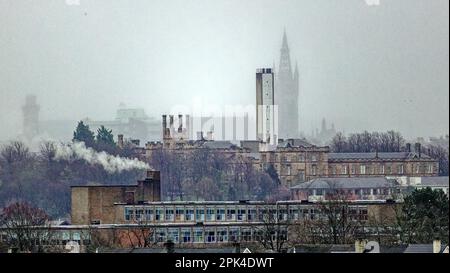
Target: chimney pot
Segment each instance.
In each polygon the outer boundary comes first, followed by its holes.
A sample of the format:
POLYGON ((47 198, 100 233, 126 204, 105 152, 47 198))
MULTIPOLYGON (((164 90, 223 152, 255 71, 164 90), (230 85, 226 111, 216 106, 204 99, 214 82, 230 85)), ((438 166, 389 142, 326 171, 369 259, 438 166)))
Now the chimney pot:
POLYGON ((434 240, 433 243, 433 253, 437 254, 441 252, 441 241, 439 240, 434 240))

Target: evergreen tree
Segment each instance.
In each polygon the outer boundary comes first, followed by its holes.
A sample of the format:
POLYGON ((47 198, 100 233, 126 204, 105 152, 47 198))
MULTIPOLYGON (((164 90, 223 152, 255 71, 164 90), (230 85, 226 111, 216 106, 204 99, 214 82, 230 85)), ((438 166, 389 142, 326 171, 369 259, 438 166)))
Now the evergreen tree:
POLYGON ((75 132, 74 130, 73 138, 73 142, 84 142, 87 147, 91 147, 95 145, 95 140, 94 133, 90 130, 88 125, 85 125, 83 121, 80 121, 77 126, 75 132))
POLYGON ((403 209, 403 213, 404 235, 405 235, 408 243, 429 243, 435 239, 443 240, 444 242, 448 242, 449 236, 449 202, 445 193, 441 190, 433 190, 430 188, 419 190, 414 190, 412 194, 405 198, 403 209))
POLYGON ((98 150, 105 151, 109 153, 114 153, 115 151, 116 145, 114 141, 114 135, 112 134, 112 130, 108 130, 107 128, 102 125, 97 131, 96 142, 97 151, 98 150))

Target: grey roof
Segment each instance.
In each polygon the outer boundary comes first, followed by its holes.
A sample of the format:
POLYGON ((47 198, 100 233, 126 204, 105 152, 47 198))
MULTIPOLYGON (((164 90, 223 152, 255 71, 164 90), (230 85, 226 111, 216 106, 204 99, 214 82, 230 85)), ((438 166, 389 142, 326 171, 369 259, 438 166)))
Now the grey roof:
POLYGON ((383 177, 353 177, 351 178, 321 178, 315 179, 305 183, 300 184, 291 188, 292 189, 320 189, 339 188, 343 189, 364 188, 389 188, 395 186, 394 181, 383 177))
MULTIPOLYGON (((433 244, 409 244, 404 253, 433 253, 433 244)), ((443 244, 441 247, 441 249, 440 253, 442 253, 447 246, 443 244)))
POLYGON ((446 177, 422 177, 421 180, 421 186, 430 187, 449 187, 449 178, 448 176, 446 177))
POLYGON ((237 148, 237 145, 234 144, 228 141, 206 141, 202 146, 206 148, 213 149, 232 149, 237 148))
MULTIPOLYGON (((329 160, 364 160, 373 159, 398 160, 411 159, 415 158, 419 158, 419 155, 417 153, 401 152, 395 152, 391 153, 337 153, 330 153, 329 156, 329 160)), ((423 159, 431 159, 429 156, 422 154, 421 157, 423 159)))
POLYGON ((298 147, 311 147, 314 146, 306 141, 307 140, 301 139, 288 139, 279 142, 277 147, 281 148, 298 147))

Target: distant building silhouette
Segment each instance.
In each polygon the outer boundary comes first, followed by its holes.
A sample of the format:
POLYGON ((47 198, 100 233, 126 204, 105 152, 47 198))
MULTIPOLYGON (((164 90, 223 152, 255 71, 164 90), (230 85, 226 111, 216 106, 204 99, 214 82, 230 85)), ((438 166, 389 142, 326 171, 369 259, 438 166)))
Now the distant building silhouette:
POLYGON ((288 44, 286 32, 284 32, 282 44, 279 68, 276 72, 277 76, 275 87, 275 103, 279 108, 279 138, 284 138, 284 139, 300 137, 299 122, 299 74, 298 65, 296 64, 294 73, 292 70, 292 66, 290 56, 290 52, 288 44))
POLYGON ((28 95, 26 98, 25 104, 22 108, 23 116, 23 135, 30 143, 33 139, 39 135, 39 117, 40 107, 37 103, 37 99, 35 95, 28 95))

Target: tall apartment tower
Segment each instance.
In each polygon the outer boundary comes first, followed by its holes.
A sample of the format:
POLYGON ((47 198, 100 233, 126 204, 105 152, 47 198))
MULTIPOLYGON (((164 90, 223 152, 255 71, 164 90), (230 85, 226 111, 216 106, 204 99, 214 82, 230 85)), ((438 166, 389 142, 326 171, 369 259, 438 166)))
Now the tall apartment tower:
POLYGON ((25 104, 22 108, 23 116, 23 134, 28 141, 30 141, 39 134, 39 116, 40 106, 37 104, 37 100, 36 96, 32 95, 28 95, 26 98, 25 104))
POLYGON ((279 137, 285 139, 300 137, 299 122, 299 72, 297 64, 296 64, 294 73, 292 70, 292 66, 290 56, 290 50, 288 44, 286 32, 284 32, 283 36, 279 68, 277 72, 277 76, 275 92, 275 100, 279 109, 279 137))
POLYGON ((256 76, 256 98, 257 114, 256 118, 257 126, 257 138, 261 141, 267 143, 277 143, 277 129, 278 131, 277 120, 278 114, 277 107, 275 107, 274 92, 274 74, 272 68, 263 68, 261 69, 257 69, 256 76))

